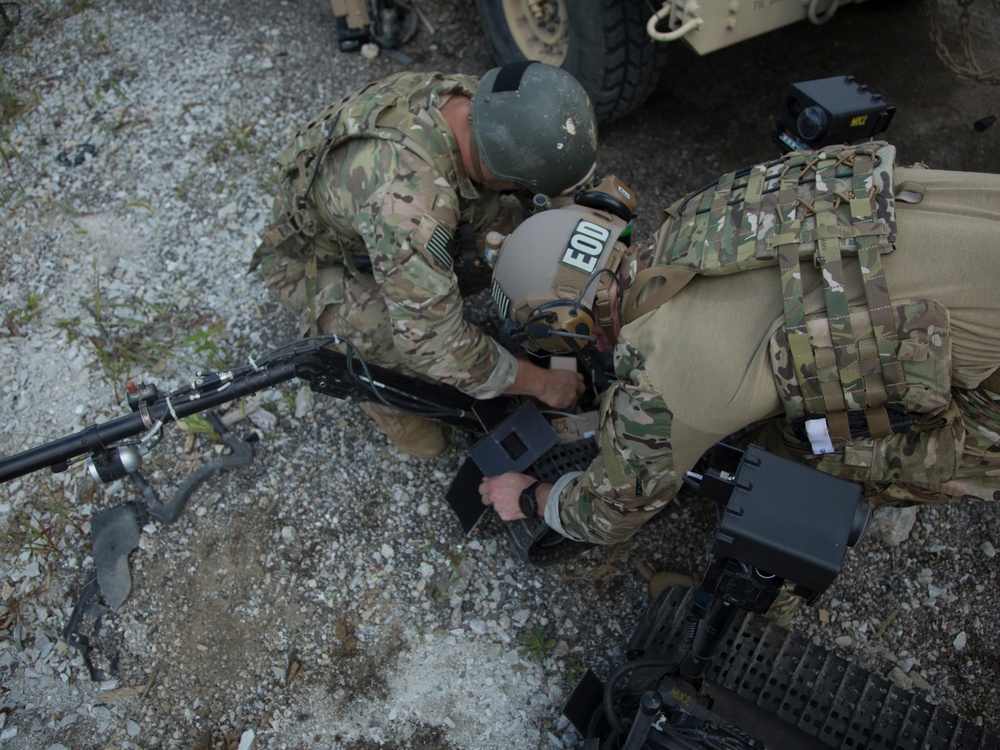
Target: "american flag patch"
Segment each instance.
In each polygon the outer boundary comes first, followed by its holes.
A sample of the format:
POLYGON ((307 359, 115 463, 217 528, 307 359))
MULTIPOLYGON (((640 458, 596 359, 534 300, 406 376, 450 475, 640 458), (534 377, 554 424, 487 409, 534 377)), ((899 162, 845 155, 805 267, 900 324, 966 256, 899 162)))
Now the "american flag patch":
POLYGON ((501 320, 506 319, 510 304, 510 300, 500 287, 495 278, 492 283, 491 294, 497 306, 499 315, 501 320))
POLYGON ((426 244, 427 250, 444 266, 449 269, 453 267, 454 261, 453 254, 454 242, 452 237, 443 229, 439 226, 436 226, 426 244))

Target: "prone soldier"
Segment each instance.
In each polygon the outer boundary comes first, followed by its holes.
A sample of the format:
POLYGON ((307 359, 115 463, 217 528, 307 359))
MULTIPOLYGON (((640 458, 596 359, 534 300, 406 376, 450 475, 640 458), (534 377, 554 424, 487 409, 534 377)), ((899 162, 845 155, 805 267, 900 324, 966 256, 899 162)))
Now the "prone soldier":
POLYGON ((996 293, 1000 255, 1000 175, 896 167, 894 147, 877 142, 802 152, 727 174, 668 208, 655 237, 626 249, 619 239, 628 217, 577 205, 529 217, 505 242, 495 264, 493 293, 502 316, 509 317, 530 350, 560 352, 591 344, 603 332, 613 343, 617 380, 604 394, 600 409, 599 454, 585 471, 566 474, 551 485, 514 471, 482 480, 481 499, 507 521, 535 513, 566 537, 600 543, 620 543, 661 510, 705 451, 720 440, 741 433, 764 448, 857 483, 874 505, 1000 497, 1000 297, 996 293))

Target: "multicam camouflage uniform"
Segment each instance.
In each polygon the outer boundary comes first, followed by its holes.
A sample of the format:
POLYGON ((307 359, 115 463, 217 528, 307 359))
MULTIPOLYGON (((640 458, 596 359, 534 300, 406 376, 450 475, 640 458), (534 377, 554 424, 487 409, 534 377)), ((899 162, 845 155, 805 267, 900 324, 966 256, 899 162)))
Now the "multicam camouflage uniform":
POLYGON ((715 187, 674 204, 654 239, 631 249, 624 266, 623 327, 616 351, 617 383, 605 394, 601 410, 600 457, 583 473, 562 477, 554 488, 545 516, 550 525, 576 538, 612 544, 625 539, 666 504, 685 475, 710 445, 750 424, 759 425, 745 440, 861 484, 874 505, 962 498, 1000 499, 1000 401, 994 381, 1000 361, 1000 296, 996 292, 1000 228, 1000 176, 891 168, 894 152, 883 143, 862 146, 789 157, 723 177, 715 187), (664 267, 694 270, 685 287, 668 299, 657 298, 656 281, 664 267), (810 441, 803 423, 816 419, 821 435, 810 441), (824 432, 833 452, 817 454, 824 432))
POLYGON ((477 234, 514 217, 497 193, 475 187, 463 170, 458 145, 438 108, 452 95, 472 96, 477 80, 466 76, 404 73, 388 77, 352 93, 319 114, 298 133, 279 158, 282 182, 265 235, 252 260, 251 270, 259 268, 267 286, 285 308, 298 315, 302 332, 336 333, 354 342, 368 361, 456 387, 473 396, 487 398, 499 394, 513 382, 517 366, 512 356, 462 317, 462 298, 454 268, 458 225, 468 223, 477 234))

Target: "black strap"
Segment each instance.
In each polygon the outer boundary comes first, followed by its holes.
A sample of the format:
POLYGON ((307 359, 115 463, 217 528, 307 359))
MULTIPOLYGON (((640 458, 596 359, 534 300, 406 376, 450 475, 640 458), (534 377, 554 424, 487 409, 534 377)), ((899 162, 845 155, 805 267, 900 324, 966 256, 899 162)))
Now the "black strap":
POLYGON ((521 80, 526 69, 536 61, 527 60, 510 63, 501 67, 494 82, 492 93, 498 93, 506 91, 518 91, 521 80))

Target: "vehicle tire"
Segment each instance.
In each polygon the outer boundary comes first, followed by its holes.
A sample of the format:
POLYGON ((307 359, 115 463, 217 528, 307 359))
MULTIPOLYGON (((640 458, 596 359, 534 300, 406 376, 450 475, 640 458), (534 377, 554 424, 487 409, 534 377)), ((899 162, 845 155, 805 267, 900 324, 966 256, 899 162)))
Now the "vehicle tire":
POLYGON ((492 53, 499 64, 529 59, 537 60, 561 67, 574 75, 589 93, 599 123, 610 122, 627 114, 643 103, 656 87, 665 61, 666 45, 653 42, 646 32, 645 26, 652 12, 647 0, 476 0, 481 22, 492 53))

